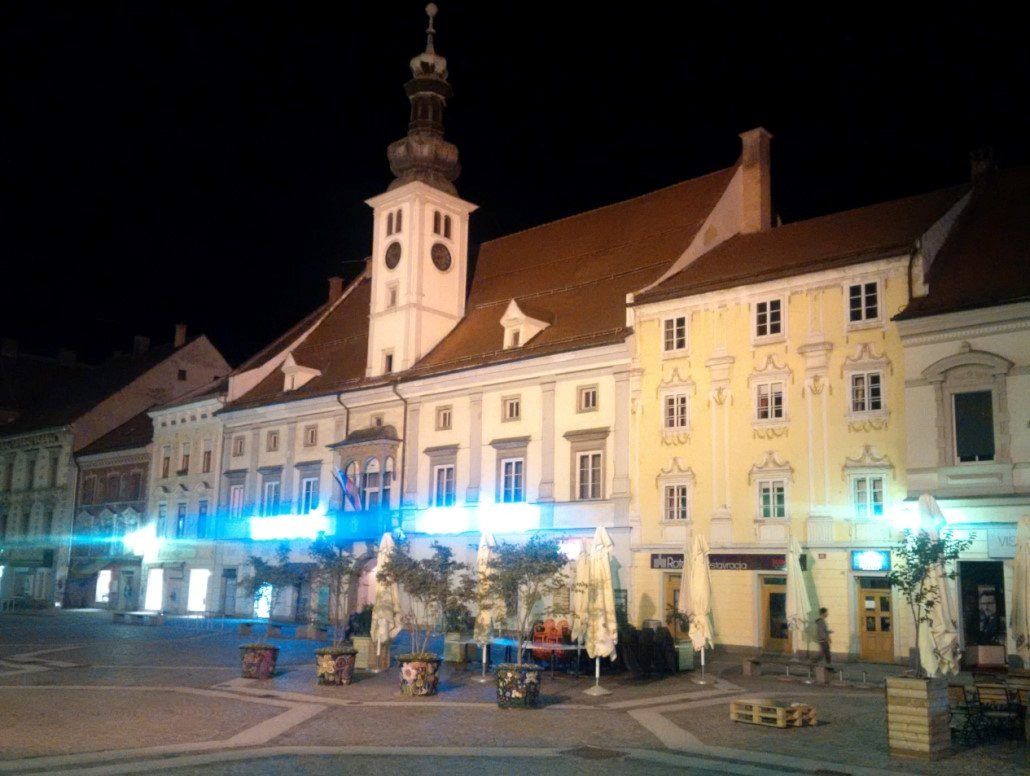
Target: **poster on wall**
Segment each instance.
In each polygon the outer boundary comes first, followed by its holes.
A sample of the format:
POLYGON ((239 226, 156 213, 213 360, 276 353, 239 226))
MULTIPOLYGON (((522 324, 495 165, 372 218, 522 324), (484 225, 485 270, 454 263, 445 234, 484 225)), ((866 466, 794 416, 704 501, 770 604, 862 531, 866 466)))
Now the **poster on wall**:
POLYGON ((982 645, 990 645, 1003 644, 1004 638, 1004 628, 998 614, 998 595, 995 585, 980 584, 977 588, 977 596, 979 612, 978 637, 978 643, 982 645))

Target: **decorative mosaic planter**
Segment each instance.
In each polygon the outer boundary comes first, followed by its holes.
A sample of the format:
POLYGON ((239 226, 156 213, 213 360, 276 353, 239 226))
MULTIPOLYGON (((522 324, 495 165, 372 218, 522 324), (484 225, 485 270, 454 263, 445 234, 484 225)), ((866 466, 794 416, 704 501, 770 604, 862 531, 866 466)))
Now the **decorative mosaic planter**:
POLYGON ((439 657, 420 657, 412 659, 406 656, 399 656, 401 690, 403 694, 411 696, 427 696, 436 694, 439 680, 438 673, 440 662, 439 657))
POLYGON ((275 673, 277 658, 279 651, 279 647, 265 644, 250 644, 240 646, 241 666, 241 674, 242 678, 265 679, 272 677, 275 673))
POLYGON ((537 706, 539 695, 541 667, 534 664, 501 664, 496 671, 497 687, 496 691, 498 706, 502 708, 531 708, 537 706))
POLYGON ((316 650, 316 667, 318 684, 349 685, 352 680, 358 650, 350 647, 329 647, 316 650))

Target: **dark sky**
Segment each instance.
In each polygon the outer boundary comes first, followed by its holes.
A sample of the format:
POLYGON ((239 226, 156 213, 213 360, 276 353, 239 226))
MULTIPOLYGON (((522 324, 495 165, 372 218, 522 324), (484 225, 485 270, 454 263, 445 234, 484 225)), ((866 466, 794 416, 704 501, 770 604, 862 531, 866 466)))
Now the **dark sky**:
MULTIPOLYGON (((127 349, 136 332, 167 342, 177 320, 208 334, 235 364, 322 302, 330 274, 354 275, 370 247, 371 212, 362 201, 384 190, 390 179, 384 148, 407 129, 407 61, 424 47, 424 2, 317 3, 227 2, 7 2, 0 4, 0 306, 0 334, 19 338, 23 351, 50 352, 63 345, 95 359, 114 348, 127 349)), ((738 3, 503 3, 439 0, 437 51, 448 58, 455 95, 445 116, 448 138, 459 146, 464 166, 458 193, 481 207, 472 217, 475 242, 641 193, 732 164, 740 151, 737 133, 761 124, 773 133, 774 206, 786 222, 966 180, 969 149, 991 144, 1002 167, 1030 163, 1030 72, 1023 25, 994 5, 927 7, 928 18, 861 5, 857 10, 785 12, 783 2, 753 11, 738 3)))

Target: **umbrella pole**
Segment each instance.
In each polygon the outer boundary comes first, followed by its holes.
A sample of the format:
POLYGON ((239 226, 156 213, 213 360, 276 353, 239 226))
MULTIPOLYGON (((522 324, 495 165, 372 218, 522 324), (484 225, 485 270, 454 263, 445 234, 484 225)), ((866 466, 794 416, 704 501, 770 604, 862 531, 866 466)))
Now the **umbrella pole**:
POLYGON ((382 670, 380 666, 381 649, 382 643, 381 641, 377 641, 376 657, 375 666, 371 668, 369 672, 379 674, 382 670))
POLYGON ((694 683, 702 685, 710 684, 711 680, 707 679, 705 675, 705 648, 703 645, 701 649, 701 673, 700 677, 693 680, 694 683))
POLYGON ((601 687, 599 683, 600 671, 600 656, 595 657, 595 685, 583 691, 585 694, 597 696, 610 695, 612 691, 601 687))
POLYGON ((488 646, 485 642, 482 646, 482 671, 481 676, 476 678, 475 681, 482 683, 487 683, 489 680, 486 673, 488 658, 488 646))

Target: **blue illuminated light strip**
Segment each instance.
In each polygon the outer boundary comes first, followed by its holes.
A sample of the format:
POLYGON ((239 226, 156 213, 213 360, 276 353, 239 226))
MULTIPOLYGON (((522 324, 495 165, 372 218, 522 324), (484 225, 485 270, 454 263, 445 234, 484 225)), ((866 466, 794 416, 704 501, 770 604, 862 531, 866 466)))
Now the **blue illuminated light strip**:
POLYGON ((330 535, 335 533, 335 520, 323 514, 298 515, 288 514, 269 517, 253 517, 249 519, 250 539, 255 540, 316 539, 320 533, 330 535))

